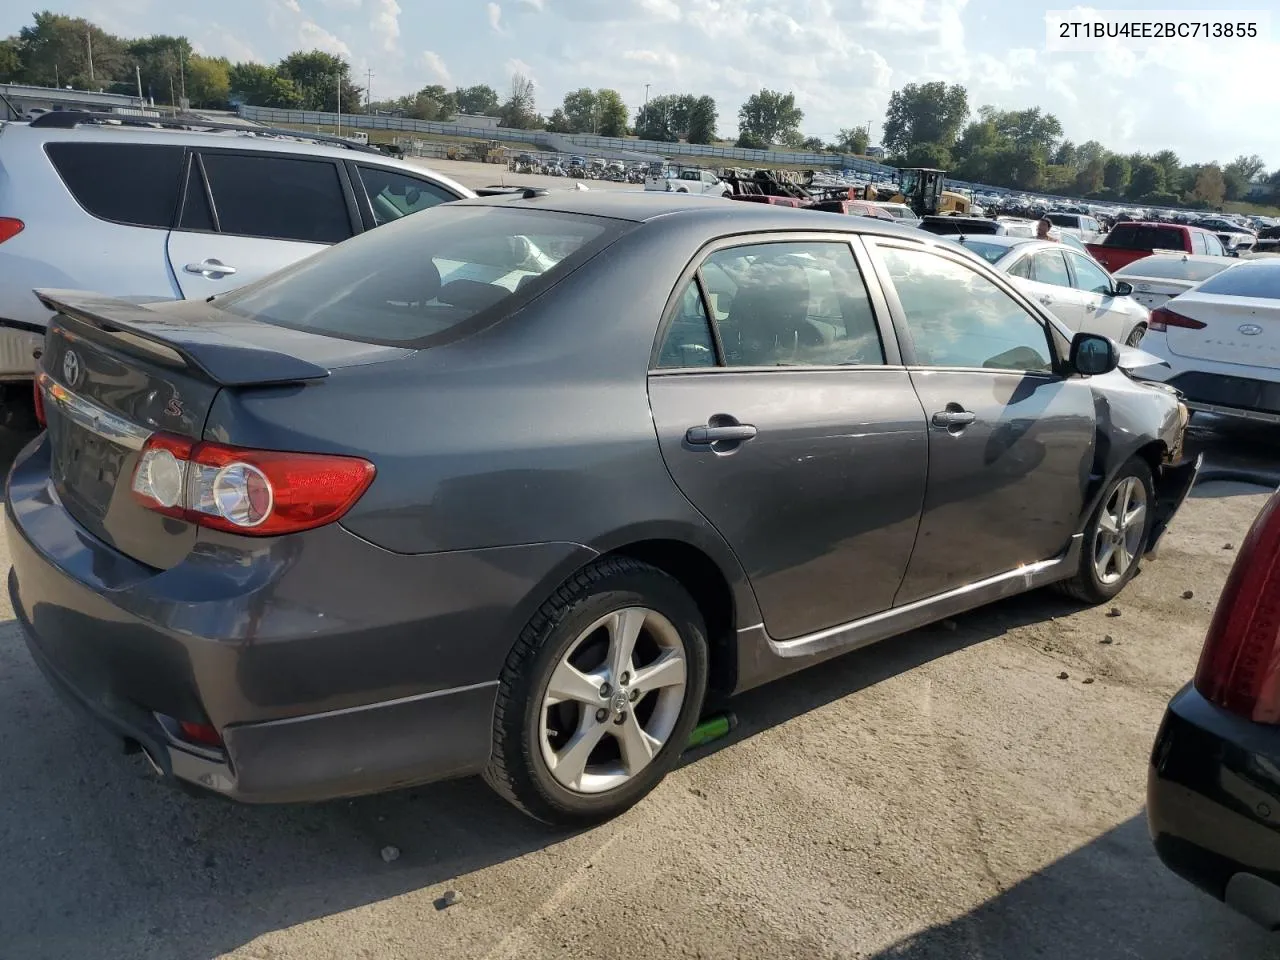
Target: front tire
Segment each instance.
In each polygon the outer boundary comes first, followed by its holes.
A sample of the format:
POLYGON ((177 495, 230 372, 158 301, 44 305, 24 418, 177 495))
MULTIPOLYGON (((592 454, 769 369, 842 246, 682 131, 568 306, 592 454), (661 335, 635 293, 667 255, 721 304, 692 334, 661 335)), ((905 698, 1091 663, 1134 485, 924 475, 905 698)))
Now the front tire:
POLYGON ((1147 331, 1147 325, 1143 323, 1138 323, 1130 333, 1125 342, 1126 346, 1135 348, 1139 346, 1147 331))
POLYGON ((484 778, 500 794, 532 817, 557 826, 587 825, 617 816, 647 795, 675 765, 700 715, 708 677, 708 654, 705 625, 696 604, 679 583, 656 567, 628 558, 609 558, 589 565, 560 586, 523 629, 501 673, 495 709, 493 750, 484 778))
POLYGON ((1109 483, 1098 505, 1085 528, 1079 568, 1072 578, 1060 584, 1060 589, 1066 594, 1089 604, 1099 604, 1113 599, 1136 574, 1149 537, 1153 518, 1154 490, 1151 469, 1139 456, 1127 461, 1109 483))

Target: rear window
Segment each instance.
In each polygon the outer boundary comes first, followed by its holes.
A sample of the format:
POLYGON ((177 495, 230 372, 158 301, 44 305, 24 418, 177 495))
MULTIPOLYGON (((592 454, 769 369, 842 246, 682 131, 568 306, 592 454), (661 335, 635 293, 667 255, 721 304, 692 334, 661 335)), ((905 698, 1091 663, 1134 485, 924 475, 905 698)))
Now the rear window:
POLYGON ((369 232, 214 301, 220 309, 268 323, 351 340, 392 345, 422 347, 449 340, 484 326, 540 293, 616 238, 625 226, 621 222, 589 217, 486 206, 467 207, 442 205, 426 216, 408 217, 369 232))
POLYGON ((1148 251, 1156 249, 1184 250, 1185 246, 1183 232, 1170 228, 1121 224, 1113 228, 1103 244, 1108 247, 1148 251))
POLYGON ((1220 262, 1184 261, 1179 259, 1165 260, 1153 258, 1145 258, 1127 265, 1116 272, 1116 276, 1178 279, 1199 282, 1214 276, 1232 264, 1224 258, 1220 262))
POLYGON ((994 264, 1009 252, 1011 246, 975 240, 966 237, 960 241, 965 249, 981 257, 990 263, 994 264))
POLYGON ((1203 283, 1196 289, 1200 293, 1253 298, 1280 299, 1280 263, 1265 262, 1254 262, 1239 265, 1219 273, 1203 283))
POLYGON ((127 225, 169 229, 177 201, 183 161, 183 148, 179 146, 131 143, 51 142, 46 145, 46 152, 59 175, 78 203, 94 217, 127 225))
POLYGON ((1065 214, 1051 213, 1046 215, 1052 224, 1060 226, 1075 228, 1080 226, 1080 219, 1078 215, 1070 214, 1065 214))

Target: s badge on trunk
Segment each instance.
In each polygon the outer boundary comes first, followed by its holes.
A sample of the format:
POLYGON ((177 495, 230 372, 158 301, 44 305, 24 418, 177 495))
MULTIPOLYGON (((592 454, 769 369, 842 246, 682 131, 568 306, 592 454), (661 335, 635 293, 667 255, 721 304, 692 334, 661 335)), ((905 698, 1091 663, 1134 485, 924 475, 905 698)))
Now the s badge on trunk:
POLYGON ((67 350, 64 354, 62 365, 62 370, 64 381, 68 387, 76 387, 83 371, 82 363, 78 355, 72 350, 67 350))

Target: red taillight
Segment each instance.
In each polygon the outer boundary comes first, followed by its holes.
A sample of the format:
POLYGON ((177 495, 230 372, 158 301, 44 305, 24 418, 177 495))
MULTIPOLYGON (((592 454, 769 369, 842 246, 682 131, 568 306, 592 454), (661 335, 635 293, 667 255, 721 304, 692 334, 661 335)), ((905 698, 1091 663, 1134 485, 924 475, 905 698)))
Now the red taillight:
POLYGON ((223 747, 222 737, 212 725, 196 723, 188 721, 179 721, 179 727, 182 737, 190 742, 202 745, 216 747, 223 747))
POLYGON ((1206 327, 1205 323, 1179 314, 1172 310, 1162 307, 1151 312, 1149 320, 1149 331, 1164 331, 1170 327, 1192 329, 1202 329, 1206 327))
POLYGON ((44 402, 44 397, 41 382, 38 375, 33 382, 33 388, 34 410, 37 421, 41 429, 47 428, 47 421, 44 402))
POLYGON ((1218 601, 1195 676, 1195 687, 1206 699, 1224 709, 1261 723, 1280 723, 1280 493, 1273 495, 1255 520, 1244 541, 1218 601))
POLYGON ((167 434, 155 434, 146 442, 134 472, 131 488, 136 499, 149 509, 209 528, 256 536, 280 535, 314 528, 337 520, 361 497, 372 481, 376 470, 370 462, 355 457, 256 450, 190 440, 167 434))
POLYGON ((24 229, 25 225, 22 220, 14 218, 0 217, 0 243, 4 242, 20 233, 24 229))

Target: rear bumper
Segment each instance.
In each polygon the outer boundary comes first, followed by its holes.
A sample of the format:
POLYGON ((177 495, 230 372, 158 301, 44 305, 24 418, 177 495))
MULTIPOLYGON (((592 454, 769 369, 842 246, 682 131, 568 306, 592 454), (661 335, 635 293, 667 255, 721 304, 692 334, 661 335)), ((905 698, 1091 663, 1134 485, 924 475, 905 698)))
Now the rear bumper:
POLYGON ((585 562, 591 552, 572 544, 548 544, 415 556, 388 553, 333 525, 295 536, 251 541, 226 535, 201 541, 183 563, 164 571, 144 567, 92 537, 69 516, 48 483, 48 454, 41 436, 19 455, 9 479, 6 501, 11 556, 10 596, 35 661, 58 689, 123 740, 142 746, 161 772, 240 800, 263 802, 316 800, 376 791, 478 772, 488 760, 496 679, 519 629, 566 564, 585 562), (189 744, 177 733, 179 720, 213 726, 222 737, 222 749, 189 744))
POLYGON ((34 375, 35 353, 44 343, 44 331, 32 324, 0 319, 0 381, 31 381, 34 375))
POLYGON ((1192 686, 1186 687, 1171 700, 1154 745, 1148 779, 1147 802, 1148 825, 1157 854, 1171 870, 1269 929, 1280 930, 1280 730, 1229 714, 1206 702, 1192 686))

